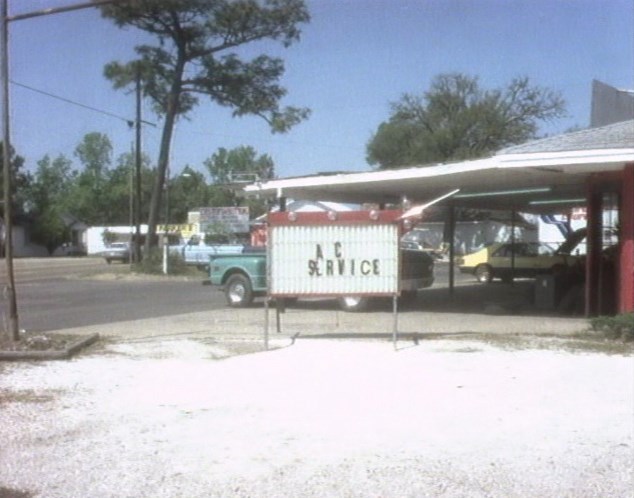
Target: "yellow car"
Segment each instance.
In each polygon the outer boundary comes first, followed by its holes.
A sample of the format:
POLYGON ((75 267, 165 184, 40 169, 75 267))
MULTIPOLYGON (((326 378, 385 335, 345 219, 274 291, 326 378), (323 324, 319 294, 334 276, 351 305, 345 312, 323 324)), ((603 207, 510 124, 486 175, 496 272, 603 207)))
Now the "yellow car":
POLYGON ((457 262, 461 273, 473 274, 479 282, 488 283, 494 278, 498 278, 508 282, 513 278, 533 278, 541 274, 562 274, 571 268, 575 268, 581 264, 581 258, 554 249, 546 243, 517 242, 515 243, 493 244, 478 251, 459 258, 457 262))

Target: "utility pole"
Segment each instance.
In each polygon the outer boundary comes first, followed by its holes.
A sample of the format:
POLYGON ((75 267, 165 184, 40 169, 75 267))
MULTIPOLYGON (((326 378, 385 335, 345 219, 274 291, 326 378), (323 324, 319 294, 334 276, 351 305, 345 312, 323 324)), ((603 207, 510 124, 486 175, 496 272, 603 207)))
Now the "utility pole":
POLYGON ((134 205, 135 221, 134 254, 134 261, 139 264, 142 258, 141 251, 141 237, 140 230, 141 208, 141 189, 142 141, 141 124, 142 126, 141 104, 142 96, 140 67, 137 64, 136 73, 136 120, 135 125, 136 145, 135 150, 136 192, 134 205))
POLYGON ((17 299, 15 289, 15 280, 13 262, 13 227, 11 171, 10 111, 9 106, 9 55, 8 44, 9 40, 8 25, 8 0, 1 0, 0 10, 1 36, 1 42, 0 65, 2 77, 2 103, 3 137, 2 157, 3 163, 3 183, 4 189, 3 196, 5 231, 5 258, 7 278, 6 293, 8 300, 8 319, 6 324, 7 330, 5 331, 11 340, 19 341, 19 321, 17 307, 17 299))
POLYGON ((0 0, 0 64, 3 136, 2 158, 3 162, 3 177, 4 187, 3 198, 5 225, 5 258, 7 278, 6 291, 8 299, 8 314, 7 333, 13 341, 19 341, 19 322, 13 262, 13 241, 12 232, 13 228, 11 170, 10 159, 11 151, 10 128, 10 103, 9 86, 10 82, 9 67, 9 22, 17 21, 89 8, 94 8, 101 5, 126 2, 128 0, 96 0, 74 4, 63 7, 46 9, 14 16, 9 16, 8 9, 8 0, 0 0))

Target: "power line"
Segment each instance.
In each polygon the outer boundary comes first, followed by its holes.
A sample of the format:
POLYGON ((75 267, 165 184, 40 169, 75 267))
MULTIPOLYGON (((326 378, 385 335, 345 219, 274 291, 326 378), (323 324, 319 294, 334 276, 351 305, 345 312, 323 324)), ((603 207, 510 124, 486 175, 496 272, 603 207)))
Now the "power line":
MULTIPOLYGON (((18 82, 10 80, 11 84, 48 97, 95 112, 126 122, 129 127, 133 127, 135 123, 134 119, 129 119, 119 115, 91 106, 62 97, 18 82)), ((141 123, 155 127, 156 127, 156 124, 141 119, 141 123)))

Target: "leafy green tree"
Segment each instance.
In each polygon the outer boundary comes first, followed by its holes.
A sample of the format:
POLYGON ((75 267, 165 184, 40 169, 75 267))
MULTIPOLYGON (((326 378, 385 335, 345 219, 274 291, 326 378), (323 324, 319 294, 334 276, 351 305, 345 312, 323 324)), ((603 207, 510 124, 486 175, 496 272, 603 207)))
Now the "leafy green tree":
POLYGON ((255 115, 265 119, 273 132, 284 132, 308 116, 309 110, 295 107, 280 108, 280 101, 287 92, 278 82, 284 71, 282 59, 263 55, 244 61, 239 53, 247 53, 242 48, 263 41, 280 41, 286 48, 299 39, 300 31, 298 25, 309 21, 309 14, 303 0, 159 0, 137 0, 133 2, 115 4, 100 7, 104 16, 111 19, 120 27, 135 27, 158 39, 156 44, 136 46, 138 59, 128 63, 112 62, 105 67, 105 76, 112 81, 115 88, 127 88, 135 85, 138 77, 146 95, 150 96, 156 111, 164 120, 155 181, 150 204, 146 250, 155 242, 156 226, 159 216, 174 126, 177 118, 188 114, 199 102, 200 97, 206 97, 217 104, 232 108, 234 116, 255 115))
POLYGON ((404 94, 398 102, 392 104, 391 116, 388 121, 382 123, 367 145, 367 159, 369 163, 383 169, 414 165, 421 165, 484 157, 506 146, 518 144, 537 137, 539 122, 557 119, 565 115, 565 103, 560 94, 548 89, 532 85, 527 77, 513 79, 505 88, 489 90, 482 89, 477 78, 458 74, 442 74, 434 79, 429 90, 422 95, 404 94))
POLYGON ((77 173, 73 171, 71 161, 62 154, 53 160, 47 155, 37 163, 37 167, 30 190, 29 201, 29 211, 34 220, 31 235, 33 241, 44 246, 50 254, 63 243, 69 241, 70 233, 63 216, 68 213, 72 203, 72 194, 77 173))
POLYGON ((31 230, 31 237, 32 241, 45 247, 50 255, 59 247, 64 243, 69 241, 71 237, 70 229, 64 220, 61 212, 58 206, 50 205, 38 214, 35 222, 31 230))
POLYGON ((267 210, 264 201, 251 198, 245 199, 237 195, 236 190, 227 187, 231 184, 245 182, 266 181, 275 177, 274 161, 266 154, 258 156, 256 151, 252 147, 243 146, 230 150, 221 148, 209 158, 203 162, 212 179, 210 206, 234 206, 245 205, 249 206, 251 216, 256 217, 267 210))
POLYGON ((112 162, 112 152, 113 148, 110 140, 107 135, 96 132, 92 132, 85 135, 82 141, 75 149, 75 155, 83 166, 83 170, 77 176, 71 197, 72 201, 70 212, 84 222, 91 225, 106 225, 113 217, 113 211, 117 208, 111 201, 108 186, 108 179, 112 162))
POLYGON ((274 178, 274 161, 266 154, 258 156, 256 150, 249 146, 241 146, 231 150, 221 148, 209 158, 203 162, 211 177, 212 183, 217 185, 228 184, 239 182, 246 182, 265 181, 274 178))
POLYGON ((92 180, 103 181, 112 162, 112 155, 113 147, 111 142, 107 135, 97 132, 92 132, 85 135, 82 141, 75 149, 75 155, 84 167, 84 171, 81 175, 88 177, 92 180))
MULTIPOLYGON (((16 154, 14 148, 11 146, 10 155, 11 181, 12 191, 12 208, 13 218, 22 216, 25 212, 28 202, 29 189, 32 181, 31 175, 23 170, 24 164, 24 158, 16 154)), ((0 196, 4 197, 4 168, 2 151, 4 146, 0 141, 0 196)), ((0 202, 0 217, 4 217, 4 204, 0 202)))
MULTIPOLYGON (((132 190, 132 182, 135 170, 135 154, 129 152, 119 155, 116 166, 108 171, 106 175, 106 189, 109 206, 108 217, 105 224, 110 225, 128 225, 130 222, 130 205, 132 190)), ((154 175, 149 157, 143 154, 141 168, 141 219, 147 219, 147 203, 142 200, 150 198, 154 175)))
POLYGON ((169 195, 169 202, 170 206, 169 223, 186 223, 188 212, 196 208, 209 205, 210 191, 203 174, 194 170, 190 167, 186 166, 181 174, 171 179, 169 186, 170 190, 169 195))

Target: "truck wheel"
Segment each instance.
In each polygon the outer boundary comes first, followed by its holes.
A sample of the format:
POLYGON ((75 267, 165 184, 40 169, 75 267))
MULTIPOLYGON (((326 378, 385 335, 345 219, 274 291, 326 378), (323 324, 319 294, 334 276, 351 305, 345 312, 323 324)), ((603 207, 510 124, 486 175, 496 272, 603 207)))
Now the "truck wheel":
POLYGON ((367 307, 369 302, 368 298, 360 296, 345 296, 338 299, 339 304, 340 308, 344 311, 351 312, 357 312, 364 311, 367 307))
POLYGON ((478 282, 483 283, 490 283, 493 277, 492 273, 492 269, 489 265, 485 264, 480 264, 475 269, 475 276, 478 282))
POLYGON ((228 278, 225 287, 225 295, 228 305, 232 307, 245 307, 250 305, 253 300, 253 293, 251 283, 247 277, 241 274, 235 274, 228 278))
POLYGON ((411 305, 415 303, 417 299, 418 296, 417 291, 402 291, 400 297, 399 302, 405 305, 411 305))

